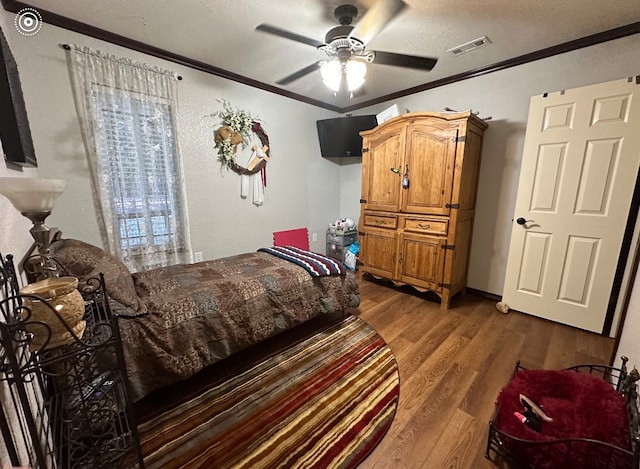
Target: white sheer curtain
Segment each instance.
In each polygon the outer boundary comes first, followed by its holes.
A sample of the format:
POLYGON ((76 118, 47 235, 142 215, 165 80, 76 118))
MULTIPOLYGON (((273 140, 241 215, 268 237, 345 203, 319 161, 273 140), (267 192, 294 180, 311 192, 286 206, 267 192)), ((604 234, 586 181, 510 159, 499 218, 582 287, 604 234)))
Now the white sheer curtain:
POLYGON ((192 261, 182 162, 178 149, 176 120, 177 100, 177 78, 174 73, 77 45, 69 45, 67 55, 75 101, 94 184, 94 197, 103 239, 110 251, 124 262, 132 271, 136 271, 192 261))

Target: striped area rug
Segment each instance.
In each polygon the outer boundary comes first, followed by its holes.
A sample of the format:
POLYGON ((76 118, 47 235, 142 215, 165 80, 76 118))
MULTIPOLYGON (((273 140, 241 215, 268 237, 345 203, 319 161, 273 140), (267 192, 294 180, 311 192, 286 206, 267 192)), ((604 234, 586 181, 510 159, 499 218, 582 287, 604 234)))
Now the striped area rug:
POLYGON ((146 468, 351 468, 357 466, 383 438, 393 419, 399 395, 399 378, 397 364, 390 349, 378 333, 357 317, 351 315, 337 323, 313 334, 300 342, 246 368, 239 374, 212 386, 195 396, 138 425, 146 468))

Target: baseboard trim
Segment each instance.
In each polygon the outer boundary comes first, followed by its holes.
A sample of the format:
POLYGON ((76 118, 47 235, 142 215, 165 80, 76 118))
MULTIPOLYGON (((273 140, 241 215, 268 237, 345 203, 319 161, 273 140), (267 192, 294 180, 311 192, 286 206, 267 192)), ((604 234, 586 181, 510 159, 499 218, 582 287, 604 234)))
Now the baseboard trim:
POLYGON ((501 296, 473 288, 467 287, 467 292, 478 296, 481 296, 489 300, 496 302, 500 302, 503 298, 501 296))

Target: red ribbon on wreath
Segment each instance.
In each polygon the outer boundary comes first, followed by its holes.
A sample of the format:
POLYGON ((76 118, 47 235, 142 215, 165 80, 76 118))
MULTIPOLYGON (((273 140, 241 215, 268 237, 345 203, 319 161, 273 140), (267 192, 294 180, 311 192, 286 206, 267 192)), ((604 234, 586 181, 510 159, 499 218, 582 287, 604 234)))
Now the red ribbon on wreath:
MULTIPOLYGON (((266 152, 267 156, 270 156, 270 149, 268 136, 262 127, 260 122, 254 121, 252 124, 252 130, 259 138, 263 146, 267 145, 267 150, 266 152)), ((266 162, 260 169, 261 176, 263 187, 267 187, 266 166, 266 162)))

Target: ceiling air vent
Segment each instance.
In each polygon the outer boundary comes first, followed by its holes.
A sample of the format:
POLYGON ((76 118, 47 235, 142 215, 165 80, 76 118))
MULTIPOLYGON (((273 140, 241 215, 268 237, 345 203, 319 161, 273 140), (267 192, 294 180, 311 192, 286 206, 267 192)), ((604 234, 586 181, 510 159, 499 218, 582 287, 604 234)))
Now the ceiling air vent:
POLYGON ((446 51, 452 55, 457 56, 461 55, 477 48, 491 43, 490 39, 486 36, 481 37, 458 46, 452 48, 446 51))

